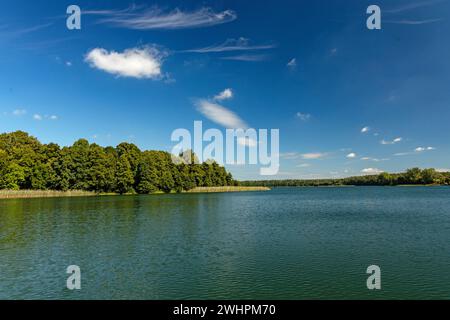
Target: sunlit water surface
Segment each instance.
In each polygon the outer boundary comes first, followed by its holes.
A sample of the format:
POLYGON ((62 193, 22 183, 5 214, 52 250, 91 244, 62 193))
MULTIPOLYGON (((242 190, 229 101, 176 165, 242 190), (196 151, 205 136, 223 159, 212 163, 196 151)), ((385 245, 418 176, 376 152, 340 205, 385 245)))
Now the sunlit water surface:
POLYGON ((385 299, 398 298, 421 299, 433 298, 450 299, 450 187, 349 187, 345 188, 279 188, 268 192, 134 196, 6 200, 0 200, 0 299, 269 299, 385 299), (381 266, 382 286, 381 291, 371 291, 366 288, 367 267, 373 264, 381 266), (77 264, 81 269, 81 290, 70 291, 66 287, 66 267, 77 264))

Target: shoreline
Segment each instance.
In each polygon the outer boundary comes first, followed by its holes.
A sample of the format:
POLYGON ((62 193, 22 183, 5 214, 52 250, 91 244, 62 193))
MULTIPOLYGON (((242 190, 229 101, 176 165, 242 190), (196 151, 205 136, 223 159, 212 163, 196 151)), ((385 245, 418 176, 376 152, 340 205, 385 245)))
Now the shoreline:
POLYGON ((358 187, 449 187, 449 185, 445 184, 401 184, 397 185, 320 185, 298 186, 268 186, 271 188, 337 188, 358 187))
MULTIPOLYGON (((106 196, 118 196, 118 193, 100 193, 85 191, 74 190, 70 191, 41 190, 0 190, 0 200, 9 199, 24 199, 47 198, 81 197, 106 196)), ((188 191, 184 191, 181 193, 211 193, 234 192, 270 191, 270 187, 251 187, 227 186, 225 187, 197 187, 188 191)), ((157 195, 164 194, 163 192, 156 192, 148 195, 157 195)), ((137 194, 124 194, 122 195, 139 195, 137 194)))
MULTIPOLYGON (((405 185, 380 186, 372 185, 341 185, 293 186, 235 186, 213 187, 199 187, 186 191, 179 192, 180 194, 199 193, 223 193, 246 192, 269 191, 278 188, 342 188, 365 187, 445 187, 449 185, 428 184, 414 185, 403 184, 405 185)), ((120 194, 116 193, 99 193, 87 191, 74 190, 68 191, 42 190, 0 190, 0 200, 13 199, 25 199, 48 198, 80 197, 120 196, 120 194)), ((161 195, 166 193, 160 192, 155 192, 147 195, 161 195)), ((121 194, 125 196, 140 195, 136 193, 121 194)), ((177 194, 172 192, 166 194, 177 194)))
POLYGON ((66 191, 44 190, 0 190, 0 199, 14 199, 49 198, 72 197, 97 196, 100 194, 93 192, 76 190, 66 191))
POLYGON ((197 187, 188 191, 182 192, 185 193, 211 193, 232 192, 244 192, 263 191, 267 191, 271 190, 271 188, 262 186, 249 187, 243 186, 227 186, 225 187, 197 187))

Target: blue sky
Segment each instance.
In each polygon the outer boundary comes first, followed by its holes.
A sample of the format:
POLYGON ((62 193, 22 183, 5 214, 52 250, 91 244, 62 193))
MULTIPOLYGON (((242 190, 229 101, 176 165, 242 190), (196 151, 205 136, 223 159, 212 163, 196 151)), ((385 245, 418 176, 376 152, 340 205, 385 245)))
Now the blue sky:
MULTIPOLYGON (((280 129, 281 168, 276 178, 310 178, 337 177, 389 171, 396 172, 414 166, 447 169, 450 165, 450 136, 448 128, 450 117, 450 41, 450 0, 386 1, 253 1, 77 1, 19 1, 2 2, 0 17, 0 133, 23 129, 43 141, 69 145, 81 137, 102 145, 116 145, 123 141, 135 142, 141 149, 171 149, 174 144, 170 139, 172 131, 178 128, 192 129, 194 120, 202 120, 206 128, 224 129, 227 121, 205 115, 198 103, 202 99, 212 101, 252 128, 280 129), (82 30, 68 30, 66 26, 66 7, 77 4, 82 10, 82 30), (368 30, 366 8, 376 3, 382 11, 382 30, 368 30)), ((262 179, 256 166, 228 167, 238 179, 262 179)))

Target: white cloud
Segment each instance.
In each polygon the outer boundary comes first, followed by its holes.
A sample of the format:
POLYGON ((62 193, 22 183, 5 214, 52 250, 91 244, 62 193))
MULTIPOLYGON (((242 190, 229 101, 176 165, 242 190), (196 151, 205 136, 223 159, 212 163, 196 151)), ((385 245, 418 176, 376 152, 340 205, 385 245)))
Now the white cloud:
POLYGON ((364 126, 361 130, 361 133, 366 133, 370 131, 370 127, 365 126, 365 128, 364 126))
POLYGON ((450 169, 444 168, 439 168, 435 170, 438 172, 443 173, 450 172, 450 169))
POLYGON ((17 109, 15 110, 14 110, 12 114, 15 116, 22 116, 26 114, 27 112, 26 110, 22 109, 17 109))
POLYGON ((402 141, 403 139, 401 137, 397 137, 399 138, 396 138, 390 141, 382 140, 379 142, 383 145, 390 145, 398 143, 402 141))
POLYGON ((228 88, 227 88, 214 97, 214 100, 219 101, 230 99, 234 96, 232 89, 228 88))
POLYGON ((383 172, 382 170, 375 168, 366 168, 362 170, 361 169, 361 173, 368 174, 378 174, 383 172))
POLYGON ((67 60, 65 64, 67 64, 65 65, 69 67, 72 66, 72 62, 68 61, 67 60))
POLYGON ((324 157, 328 154, 324 153, 304 153, 306 154, 301 154, 301 157, 304 159, 310 160, 323 158, 324 157))
POLYGON ((157 7, 141 10, 141 7, 134 6, 124 10, 119 10, 83 11, 83 14, 101 15, 106 17, 100 20, 101 23, 111 24, 115 26, 138 30, 167 29, 180 29, 193 28, 208 27, 234 21, 237 17, 236 13, 231 10, 227 10, 219 12, 215 12, 210 8, 204 7, 194 11, 188 12, 177 9, 167 12, 157 7))
POLYGON ((291 69, 295 69, 297 67, 297 63, 296 58, 292 58, 287 64, 287 68, 288 67, 291 69))
POLYGON ((58 117, 56 115, 52 115, 48 117, 50 118, 48 119, 53 120, 58 120, 58 117))
POLYGON ((255 45, 251 45, 249 39, 242 37, 236 39, 228 39, 223 43, 195 49, 185 50, 185 52, 204 53, 230 52, 235 51, 265 50, 270 49, 277 47, 273 44, 255 45))
POLYGON ((349 153, 349 155, 348 153, 346 157, 349 158, 355 158, 356 157, 356 153, 349 153))
POLYGON ((311 116, 311 114, 299 112, 297 112, 296 115, 296 117, 303 121, 307 121, 310 120, 311 116))
POLYGON ((311 165, 307 163, 301 163, 303 164, 299 164, 295 167, 304 168, 312 166, 311 165))
POLYGON ((288 152, 284 153, 281 153, 280 156, 282 158, 288 160, 296 159, 300 157, 301 155, 299 153, 295 152, 288 152))
POLYGON ((421 152, 435 150, 435 148, 433 147, 418 147, 413 151, 417 152, 421 152))
POLYGON ((34 114, 33 117, 34 120, 40 121, 44 118, 42 116, 38 114, 34 114))
POLYGON ((240 128, 244 129, 248 127, 246 123, 235 113, 220 105, 209 101, 204 99, 200 99, 195 102, 198 111, 200 112, 210 120, 223 126, 226 128, 240 128))
POLYGON ((90 51, 85 57, 85 61, 89 63, 91 67, 99 69, 112 74, 125 77, 144 78, 157 79, 161 78, 161 70, 164 54, 155 48, 147 47, 135 48, 128 49, 123 52, 108 51, 102 48, 96 48, 90 51))

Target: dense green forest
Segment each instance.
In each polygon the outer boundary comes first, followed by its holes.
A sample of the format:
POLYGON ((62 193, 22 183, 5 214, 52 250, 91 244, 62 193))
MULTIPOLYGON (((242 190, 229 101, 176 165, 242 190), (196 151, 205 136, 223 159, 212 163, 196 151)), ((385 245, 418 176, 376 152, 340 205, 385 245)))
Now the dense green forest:
POLYGON ((426 169, 412 168, 403 173, 386 173, 386 172, 375 175, 357 176, 339 179, 328 179, 306 180, 274 180, 252 181, 244 181, 240 182, 240 185, 245 186, 266 186, 270 187, 283 186, 343 186, 347 185, 366 186, 385 186, 408 185, 428 185, 432 184, 439 185, 450 185, 450 172, 437 172, 434 168, 426 169))
POLYGON ((192 156, 196 158, 191 151, 181 155, 174 162, 170 153, 162 151, 142 151, 134 144, 122 143, 115 147, 103 147, 83 139, 78 140, 70 147, 61 147, 53 143, 43 144, 25 132, 18 132, 0 134, 0 189, 19 190, 23 189, 36 190, 82 190, 106 193, 134 193, 147 194, 157 192, 179 192, 197 187, 222 186, 236 185, 237 183, 225 169, 214 162, 199 163, 188 161, 192 156))

